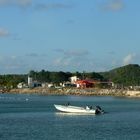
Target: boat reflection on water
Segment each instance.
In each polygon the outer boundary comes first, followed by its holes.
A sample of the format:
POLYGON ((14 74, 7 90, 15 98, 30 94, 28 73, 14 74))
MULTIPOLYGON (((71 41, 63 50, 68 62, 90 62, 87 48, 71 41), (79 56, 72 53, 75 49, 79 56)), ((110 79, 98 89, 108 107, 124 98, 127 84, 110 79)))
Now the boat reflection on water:
POLYGON ((62 117, 65 116, 95 116, 95 114, 90 114, 76 113, 72 113, 60 112, 56 112, 55 115, 58 116, 62 117))

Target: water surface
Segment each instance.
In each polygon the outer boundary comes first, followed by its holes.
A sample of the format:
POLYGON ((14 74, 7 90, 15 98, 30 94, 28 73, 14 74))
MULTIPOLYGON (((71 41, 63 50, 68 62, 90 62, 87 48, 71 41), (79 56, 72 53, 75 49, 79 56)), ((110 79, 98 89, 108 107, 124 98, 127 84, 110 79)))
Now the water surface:
POLYGON ((102 97, 88 96, 90 97, 82 96, 44 96, 23 94, 19 95, 15 94, 0 94, 0 139, 3 140, 134 140, 138 140, 140 137, 140 99, 119 98, 113 97, 102 97), (53 105, 56 104, 64 104, 66 103, 69 102, 73 105, 81 106, 92 105, 99 105, 108 113, 101 115, 89 115, 73 114, 61 113, 56 110, 53 105))

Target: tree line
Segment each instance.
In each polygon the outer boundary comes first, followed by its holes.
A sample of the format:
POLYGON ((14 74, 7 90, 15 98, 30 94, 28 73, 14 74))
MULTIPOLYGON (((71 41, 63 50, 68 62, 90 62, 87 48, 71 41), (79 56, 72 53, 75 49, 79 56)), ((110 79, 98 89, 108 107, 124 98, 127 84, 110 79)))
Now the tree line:
POLYGON ((10 74, 6 75, 0 75, 0 88, 6 87, 10 88, 13 87, 13 88, 17 87, 17 84, 22 82, 27 83, 28 76, 32 77, 34 81, 37 81, 43 83, 47 82, 48 83, 54 83, 56 84, 65 82, 70 81, 70 77, 72 76, 76 76, 80 78, 81 79, 89 79, 104 80, 104 77, 99 74, 100 73, 92 72, 87 73, 85 72, 75 72, 73 73, 69 72, 65 72, 61 71, 57 72, 45 71, 46 70, 37 71, 31 70, 28 74, 20 75, 14 75, 10 74))
POLYGON ((57 72, 52 72, 43 70, 39 72, 33 71, 33 70, 29 72, 29 76, 30 76, 35 80, 39 81, 40 82, 47 82, 58 83, 63 82, 70 81, 70 77, 75 76, 76 76, 81 79, 93 79, 104 80, 104 77, 98 73, 94 72, 88 72, 90 73, 83 72, 79 73, 81 72, 70 73, 72 72, 65 72, 61 71, 57 72))

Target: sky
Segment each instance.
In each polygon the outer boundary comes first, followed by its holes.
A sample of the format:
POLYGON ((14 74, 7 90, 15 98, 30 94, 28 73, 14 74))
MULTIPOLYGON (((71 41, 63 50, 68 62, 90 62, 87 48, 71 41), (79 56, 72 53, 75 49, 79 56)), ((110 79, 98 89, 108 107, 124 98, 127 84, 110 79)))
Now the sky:
POLYGON ((79 71, 94 72, 101 72, 106 71, 129 64, 140 64, 140 7, 139 9, 140 0, 68 0, 0 0, 0 74, 24 74, 29 72, 30 70, 41 71, 42 69, 50 71, 57 71, 74 72, 79 71))

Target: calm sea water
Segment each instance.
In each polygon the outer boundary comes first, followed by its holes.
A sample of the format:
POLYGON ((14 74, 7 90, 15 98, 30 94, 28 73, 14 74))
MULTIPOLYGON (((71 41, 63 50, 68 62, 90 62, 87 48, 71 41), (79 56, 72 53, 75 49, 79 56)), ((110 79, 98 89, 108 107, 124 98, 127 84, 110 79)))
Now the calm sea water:
POLYGON ((50 96, 28 95, 4 94, 0 94, 0 140, 140 140, 140 99, 119 98, 111 97, 96 97, 92 96, 88 97, 82 96, 50 96), (56 104, 64 104, 66 103, 69 102, 73 105, 81 106, 90 105, 99 105, 108 113, 101 115, 84 115, 61 113, 56 110, 53 105, 56 104))

